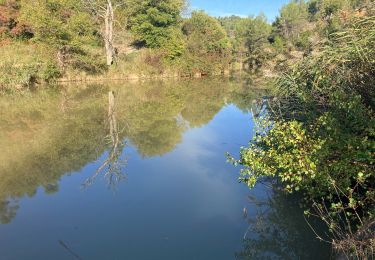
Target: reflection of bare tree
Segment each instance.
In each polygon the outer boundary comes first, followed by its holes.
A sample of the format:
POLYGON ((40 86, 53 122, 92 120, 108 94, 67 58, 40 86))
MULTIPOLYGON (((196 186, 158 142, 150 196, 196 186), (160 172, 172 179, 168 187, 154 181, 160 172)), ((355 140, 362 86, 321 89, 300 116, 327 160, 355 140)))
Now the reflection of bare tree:
POLYGON ((114 92, 110 90, 109 95, 108 116, 107 120, 108 120, 109 133, 105 139, 108 143, 110 145, 110 149, 106 158, 101 164, 97 170, 96 170, 95 174, 86 180, 83 186, 86 187, 90 186, 101 173, 107 181, 109 187, 114 188, 119 182, 125 178, 124 172, 124 168, 126 164, 126 159, 122 158, 122 154, 125 144, 119 137, 120 132, 118 126, 116 118, 115 103, 115 99, 114 92))
POLYGON ((64 91, 62 94, 61 101, 59 105, 59 107, 62 113, 65 114, 66 112, 69 108, 69 104, 70 100, 66 92, 64 91))

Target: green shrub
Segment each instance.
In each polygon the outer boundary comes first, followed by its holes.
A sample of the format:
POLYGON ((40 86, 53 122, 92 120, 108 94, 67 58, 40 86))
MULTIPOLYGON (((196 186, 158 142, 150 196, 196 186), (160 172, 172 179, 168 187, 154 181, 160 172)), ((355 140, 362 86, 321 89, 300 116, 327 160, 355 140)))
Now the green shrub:
POLYGON ((277 98, 269 102, 269 114, 261 122, 259 130, 248 148, 242 149, 240 160, 234 162, 243 165, 241 180, 253 187, 258 180, 264 177, 273 177, 283 184, 286 191, 291 192, 302 191, 307 202, 314 205, 316 215, 329 225, 335 246, 350 255, 366 258, 374 245, 373 226, 375 222, 375 152, 375 133, 374 88, 375 54, 373 46, 375 39, 375 16, 353 19, 345 29, 330 36, 332 40, 323 49, 319 56, 311 56, 300 62, 277 80, 275 93, 277 98))
POLYGON ((41 79, 42 79, 47 82, 58 78, 62 76, 62 73, 59 67, 54 63, 50 61, 44 65, 40 73, 41 79))
POLYGON ((302 33, 301 33, 299 37, 298 37, 296 42, 295 45, 298 49, 302 51, 307 52, 311 51, 312 47, 312 45, 310 41, 310 39, 312 32, 310 31, 306 31, 302 33))

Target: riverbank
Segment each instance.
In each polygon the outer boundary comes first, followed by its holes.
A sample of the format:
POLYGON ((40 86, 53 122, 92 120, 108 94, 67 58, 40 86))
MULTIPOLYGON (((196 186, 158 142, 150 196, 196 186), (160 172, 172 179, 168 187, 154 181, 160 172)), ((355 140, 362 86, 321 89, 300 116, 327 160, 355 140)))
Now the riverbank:
POLYGON ((0 87, 4 89, 20 89, 44 83, 73 80, 86 81, 102 79, 132 79, 176 77, 195 77, 205 75, 226 74, 232 59, 232 47, 227 33, 216 18, 210 16, 202 11, 195 11, 187 18, 183 18, 181 14, 185 5, 184 0, 169 0, 163 3, 134 0, 134 9, 122 7, 114 10, 110 4, 99 7, 111 13, 112 20, 101 19, 95 9, 97 5, 92 6, 90 1, 66 2, 57 0, 53 3, 34 1, 10 0, 0 2, 0 57, 0 87), (34 12, 37 7, 41 12, 34 12))
POLYGON ((375 40, 375 5, 369 5, 359 16, 357 10, 352 12, 351 17, 341 21, 340 28, 328 35, 327 40, 319 49, 318 53, 308 55, 289 68, 277 78, 273 94, 275 98, 259 103, 255 114, 258 124, 257 133, 247 148, 242 149, 239 160, 232 161, 243 166, 240 179, 252 188, 267 176, 280 185, 286 194, 303 194, 303 201, 307 221, 317 217, 326 224, 330 231, 328 240, 323 233, 315 232, 318 238, 332 244, 335 253, 349 259, 373 259, 375 250, 375 169, 374 165, 375 153, 375 93, 374 89, 375 63, 375 52, 373 47, 375 40))
POLYGON ((75 66, 69 66, 61 68, 54 64, 54 51, 47 46, 31 44, 13 43, 9 44, 3 44, 0 49, 0 54, 3 58, 0 62, 0 89, 7 90, 17 90, 54 83, 81 82, 91 82, 125 80, 167 79, 174 78, 199 78, 207 76, 230 76, 229 68, 221 69, 217 69, 207 68, 207 70, 187 69, 182 60, 172 62, 164 60, 159 57, 157 53, 147 49, 135 51, 125 57, 119 57, 113 66, 107 68, 104 64, 99 65, 92 62, 85 64, 86 68, 75 68, 75 66), (156 57, 161 60, 155 62, 156 57), (148 60, 154 60, 154 62, 148 62, 148 60))

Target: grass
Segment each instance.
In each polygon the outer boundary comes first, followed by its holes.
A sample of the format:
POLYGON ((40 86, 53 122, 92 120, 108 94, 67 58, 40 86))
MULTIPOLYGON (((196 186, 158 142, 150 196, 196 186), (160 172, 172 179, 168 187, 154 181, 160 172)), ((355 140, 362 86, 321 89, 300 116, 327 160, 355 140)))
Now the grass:
POLYGON ((0 88, 9 88, 14 87, 16 88, 29 87, 41 80, 47 81, 59 75, 58 69, 52 58, 53 54, 52 50, 46 46, 38 44, 28 44, 16 42, 9 45, 3 45, 0 49, 0 88))

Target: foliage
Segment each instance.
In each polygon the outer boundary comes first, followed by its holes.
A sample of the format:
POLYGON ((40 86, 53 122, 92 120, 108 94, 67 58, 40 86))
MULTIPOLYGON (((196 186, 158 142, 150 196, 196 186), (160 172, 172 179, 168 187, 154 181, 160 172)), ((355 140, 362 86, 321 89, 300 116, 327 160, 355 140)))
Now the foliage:
POLYGON ((179 40, 176 36, 178 33, 178 26, 181 21, 180 13, 184 5, 184 1, 180 0, 154 1, 156 0, 136 0, 132 9, 128 25, 132 32, 134 33, 137 40, 144 43, 147 47, 154 48, 161 48, 170 41, 174 41, 173 45, 178 45, 179 40))
POLYGON ((185 20, 183 24, 182 30, 186 38, 186 50, 184 58, 191 62, 188 65, 192 71, 214 72, 218 70, 222 71, 230 61, 230 42, 224 30, 216 19, 208 15, 202 11, 194 11, 189 19, 185 20))
POLYGON ((251 187, 262 177, 269 176, 277 178, 284 186, 286 191, 291 192, 302 191, 307 201, 314 203, 317 215, 327 222, 335 239, 335 245, 349 255, 354 254, 365 258, 374 244, 371 236, 375 214, 373 206, 375 202, 375 169, 374 160, 375 151, 374 74, 375 57, 373 47, 375 41, 374 24, 375 16, 367 16, 359 18, 353 18, 344 29, 330 36, 331 40, 322 50, 321 55, 308 57, 287 73, 279 77, 276 86, 276 99, 267 100, 269 115, 260 119, 260 129, 249 146, 241 150, 241 159, 236 162, 244 166, 241 179, 251 187), (339 241, 353 241, 341 247, 339 241), (370 237, 359 234, 370 232, 370 237))
POLYGON ((33 0, 29 1, 21 0, 21 13, 20 20, 30 25, 35 35, 35 40, 45 42, 59 47, 67 45, 71 45, 73 46, 81 44, 86 40, 93 40, 93 33, 95 29, 94 25, 88 14, 83 13, 79 1, 69 0, 47 0, 49 1, 33 0), (37 8, 38 12, 34 12, 37 8))
POLYGON ((0 62, 0 69, 1 73, 0 80, 0 87, 9 88, 8 86, 17 87, 29 87, 41 80, 47 81, 51 81, 60 76, 61 70, 54 61, 48 59, 53 51, 48 46, 36 45, 31 45, 15 44, 11 46, 3 46, 0 50, 0 55, 2 58, 0 62))
POLYGON ((246 51, 244 45, 245 41, 244 37, 246 31, 248 27, 248 20, 251 18, 244 18, 237 16, 232 15, 234 16, 226 17, 219 17, 218 19, 221 24, 221 25, 226 32, 229 38, 234 52, 246 51))
POLYGON ((268 22, 266 17, 262 14, 258 15, 259 16, 243 18, 235 16, 218 18, 219 20, 226 31, 230 39, 235 60, 245 63, 249 69, 250 69, 254 72, 263 66, 266 60, 270 58, 267 49, 270 47, 268 39, 271 33, 272 27, 268 22))
POLYGON ((266 17, 263 15, 259 15, 258 17, 252 18, 247 19, 245 24, 247 29, 244 32, 243 37, 245 41, 245 46, 248 51, 249 55, 247 62, 249 63, 249 67, 254 70, 262 66, 268 57, 266 50, 268 46, 268 37, 271 32, 271 27, 268 23, 266 17))
POLYGON ((276 21, 276 26, 284 38, 290 38, 291 40, 295 39, 302 30, 307 20, 307 9, 304 0, 300 0, 296 1, 292 1, 288 4, 282 7, 280 11, 280 17, 276 21))
POLYGON ((20 6, 19 2, 14 0, 15 1, 4 1, 2 4, 0 1, 0 39, 8 37, 19 39, 27 39, 33 37, 33 33, 30 27, 23 23, 18 20, 20 6))
MULTIPOLYGON (((185 1, 179 0, 158 1, 150 0, 113 0, 114 14, 115 19, 114 26, 115 33, 112 45, 113 49, 114 65, 110 68, 106 67, 103 55, 103 21, 97 8, 90 1, 56 0, 10 0, 0 4, 0 9, 5 11, 0 18, 1 36, 7 38, 4 42, 7 51, 6 55, 14 55, 19 62, 15 63, 2 62, 7 65, 1 66, 2 74, 0 82, 2 87, 28 86, 31 82, 38 83, 54 80, 59 77, 72 78, 104 74, 103 77, 132 77, 136 75, 140 77, 160 75, 193 75, 197 73, 207 74, 222 73, 230 61, 230 45, 227 35, 215 18, 206 16, 207 22, 207 29, 213 29, 212 37, 207 40, 197 29, 195 32, 182 30, 182 26, 194 20, 181 18, 181 13, 185 7, 185 1), (31 45, 41 49, 48 49, 37 62, 30 64, 24 64, 32 55, 23 57, 11 51, 11 46, 16 46, 16 39, 20 40, 19 44, 26 48, 31 45), (22 68, 21 72, 13 72, 13 66, 22 68), (202 46, 201 50, 196 48, 202 46)), ((95 1, 105 10, 106 1, 95 1)))
MULTIPOLYGON (((52 80, 58 77, 80 77, 104 74, 103 77, 127 77, 135 75, 145 76, 170 74, 189 76, 197 74, 215 74, 237 68, 247 69, 253 72, 282 71, 304 55, 319 52, 321 47, 327 40, 336 41, 333 33, 347 26, 353 16, 362 16, 368 11, 364 6, 371 0, 313 0, 307 1, 295 0, 284 6, 275 22, 271 26, 263 15, 243 18, 237 16, 214 18, 199 12, 193 12, 190 17, 183 18, 182 13, 185 7, 185 1, 181 0, 158 1, 154 0, 113 0, 115 21, 114 25, 116 34, 113 43, 113 54, 116 58, 113 66, 109 69, 104 65, 103 52, 103 22, 99 17, 97 9, 87 7, 93 1, 56 0, 7 0, 0 3, 0 38, 4 40, 0 44, 14 46, 17 41, 26 44, 48 46, 49 51, 44 55, 43 60, 49 60, 49 65, 15 64, 24 68, 25 80, 9 80, 8 76, 2 78, 3 85, 15 86, 17 82, 27 82, 28 75, 36 75, 36 82, 43 82, 45 78, 52 80), (38 68, 49 67, 46 71, 50 76, 40 76, 46 74, 38 68)), ((357 29, 352 31, 359 40, 366 39, 367 35, 359 35, 362 24, 358 24, 357 29)), ((105 9, 106 0, 94 1, 105 9)), ((9 71, 3 67, 4 75, 9 75, 9 71)), ((23 62, 23 57, 17 59, 23 62)))

